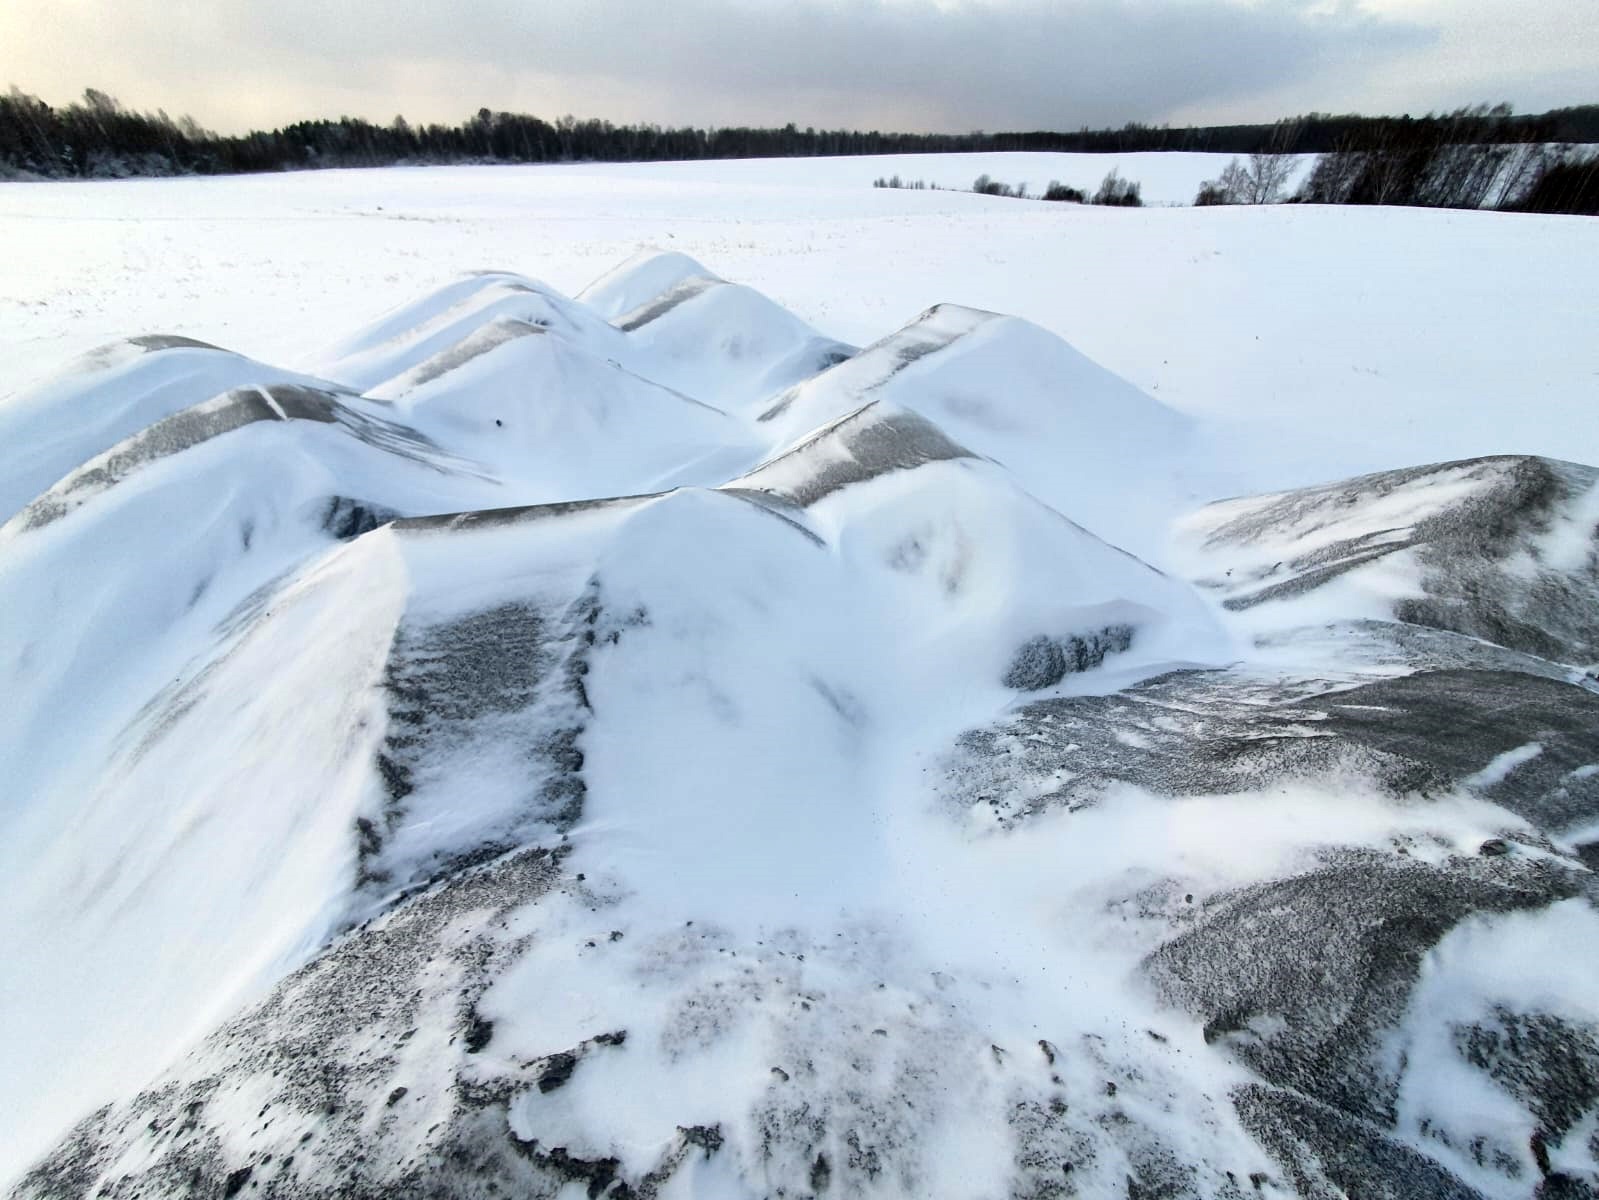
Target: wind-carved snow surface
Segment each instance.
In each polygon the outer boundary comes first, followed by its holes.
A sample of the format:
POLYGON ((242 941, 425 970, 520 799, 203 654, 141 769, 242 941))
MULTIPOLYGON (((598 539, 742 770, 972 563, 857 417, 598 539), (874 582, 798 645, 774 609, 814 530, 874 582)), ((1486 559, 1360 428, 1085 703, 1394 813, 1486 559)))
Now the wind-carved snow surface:
POLYGON ((1562 1196, 1591 1194, 1599 1145, 1599 1022, 1591 955, 1599 775, 1595 470, 1528 457, 1445 464, 1187 510, 1220 469, 1190 423, 1025 321, 943 304, 858 351, 679 254, 627 262, 574 300, 516 274, 471 275, 390 315, 295 375, 182 340, 140 337, 0 406, 0 671, 13 702, 0 732, 0 865, 8 899, 0 918, 0 1170, 19 1196, 1562 1196))

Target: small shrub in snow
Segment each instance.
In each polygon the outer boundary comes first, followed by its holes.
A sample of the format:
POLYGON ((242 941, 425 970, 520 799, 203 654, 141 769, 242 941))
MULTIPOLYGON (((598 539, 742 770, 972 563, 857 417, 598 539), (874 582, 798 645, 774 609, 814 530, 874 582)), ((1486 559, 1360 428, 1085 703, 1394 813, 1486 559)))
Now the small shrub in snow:
POLYGON ((1203 182, 1194 202, 1196 206, 1227 204, 1267 204, 1280 202, 1292 167, 1292 159, 1282 154, 1261 153, 1250 156, 1247 163, 1236 157, 1231 160, 1218 179, 1203 182))
POLYGON ((1113 168, 1105 177, 1092 200, 1093 204, 1111 206, 1138 207, 1142 205, 1140 183, 1126 180, 1113 168))
POLYGON ((1019 647, 1003 681, 1006 687, 1028 691, 1040 690, 1058 684, 1066 675, 1090 670, 1100 665, 1108 655, 1127 651, 1131 646, 1135 630, 1128 624, 1112 624, 1100 630, 1058 639, 1041 635, 1031 639, 1019 647))

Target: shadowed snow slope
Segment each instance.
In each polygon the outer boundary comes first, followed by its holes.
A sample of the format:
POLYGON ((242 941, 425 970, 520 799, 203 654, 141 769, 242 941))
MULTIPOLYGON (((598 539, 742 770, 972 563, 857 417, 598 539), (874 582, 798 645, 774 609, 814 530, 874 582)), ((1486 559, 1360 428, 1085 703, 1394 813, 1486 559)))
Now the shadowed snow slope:
POLYGON ((322 384, 210 349, 136 338, 0 411, 20 440, 0 463, 0 686, 17 701, 0 731, 0 878, 0 1180, 20 1196, 1161 1196, 1577 1196, 1596 1181, 1599 984, 1564 948, 1598 936, 1599 694, 1580 666, 1595 656, 1594 470, 1536 458, 1477 459, 1194 509, 1214 480, 1249 478, 1182 418, 1027 322, 942 304, 859 353, 680 254, 627 262, 573 300, 515 274, 474 274, 396 312, 318 359, 322 384))
POLYGON ((1203 582, 1223 595, 1227 608, 1242 610, 1263 606, 1273 619, 1309 623, 1317 609, 1347 616, 1357 612, 1455 631, 1557 660, 1599 663, 1599 611, 1592 602, 1599 587, 1599 469, 1546 459, 1506 455, 1382 473, 1300 491, 1214 503, 1181 523, 1196 565, 1212 569, 1203 582))

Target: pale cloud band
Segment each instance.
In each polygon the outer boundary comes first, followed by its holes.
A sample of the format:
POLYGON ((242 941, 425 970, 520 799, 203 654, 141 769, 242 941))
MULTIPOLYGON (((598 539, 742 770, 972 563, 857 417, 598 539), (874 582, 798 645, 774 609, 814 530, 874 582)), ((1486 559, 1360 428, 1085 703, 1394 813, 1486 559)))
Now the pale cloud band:
POLYGON ((1072 0, 1068 2, 924 0, 675 0, 667 5, 620 0, 181 0, 10 0, 0 8, 1 79, 60 103, 95 85, 138 107, 189 113, 225 131, 347 113, 384 121, 399 111, 416 120, 458 121, 480 107, 672 124, 783 124, 934 130, 1070 128, 1138 122, 1262 120, 1299 111, 1422 111, 1484 100, 1510 100, 1522 111, 1597 100, 1599 45, 1593 0, 1532 0, 1514 5, 1478 0, 1252 0, 1072 0))

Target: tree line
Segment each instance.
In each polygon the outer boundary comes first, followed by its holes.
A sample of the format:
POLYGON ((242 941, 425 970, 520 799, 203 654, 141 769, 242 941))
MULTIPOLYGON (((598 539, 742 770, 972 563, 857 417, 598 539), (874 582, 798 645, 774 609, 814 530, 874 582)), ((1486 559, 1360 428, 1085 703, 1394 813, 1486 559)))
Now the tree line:
POLYGON ((57 108, 14 87, 0 98, 0 177, 97 178, 137 175, 222 174, 325 167, 481 162, 639 161, 1002 151, 1130 152, 1182 150, 1233 153, 1337 153, 1352 141, 1386 139, 1397 145, 1443 136, 1453 142, 1522 144, 1599 142, 1599 104, 1535 115, 1513 115, 1506 109, 1467 110, 1445 116, 1373 118, 1317 114, 1270 124, 1172 128, 1133 123, 1114 130, 925 134, 872 131, 737 127, 702 128, 629 125, 566 116, 553 120, 484 108, 459 125, 414 124, 399 116, 386 125, 351 117, 297 122, 270 131, 218 136, 190 119, 131 109, 92 87, 77 101, 57 108))
MULTIPOLYGON (((1039 199, 1051 202, 1087 203, 1125 207, 1142 207, 1141 184, 1122 178, 1117 170, 1111 169, 1092 198, 1084 190, 1052 180, 1038 197, 1030 196, 1026 182, 1015 185, 996 180, 986 173, 980 174, 968 190, 981 195, 1021 199, 1039 199)), ((921 179, 909 180, 896 175, 874 179, 873 188, 912 190, 946 190, 938 184, 921 179)))
MULTIPOLYGON (((1311 115, 1265 125, 1170 128, 1130 124, 1116 131, 938 134, 752 127, 674 128, 562 117, 552 122, 528 115, 482 109, 460 125, 414 125, 399 115, 386 126, 355 118, 296 122, 275 130, 223 136, 206 130, 189 117, 133 111, 102 91, 88 89, 80 101, 56 108, 14 87, 0 98, 0 178, 104 178, 140 175, 225 174, 307 168, 478 162, 642 161, 994 151, 1218 151, 1246 155, 1201 189, 1195 203, 1268 203, 1283 199, 1289 154, 1317 153, 1317 165, 1292 199, 1321 203, 1515 208, 1551 212, 1599 212, 1599 158, 1570 150, 1571 144, 1599 142, 1599 104, 1534 115, 1515 115, 1507 105, 1479 106, 1418 118, 1311 115)), ((1102 203, 1138 204, 1136 186, 1095 199, 1102 203)))
POLYGON ((1235 158, 1217 179, 1202 183, 1194 204, 1269 204, 1284 201, 1325 204, 1381 205, 1599 214, 1599 155, 1547 138, 1520 140, 1517 135, 1525 129, 1505 106, 1478 105, 1421 122, 1366 121, 1347 130, 1329 150, 1319 155, 1311 171, 1292 195, 1286 194, 1292 160, 1278 149, 1292 141, 1291 130, 1280 130, 1273 145, 1244 159, 1235 158))

